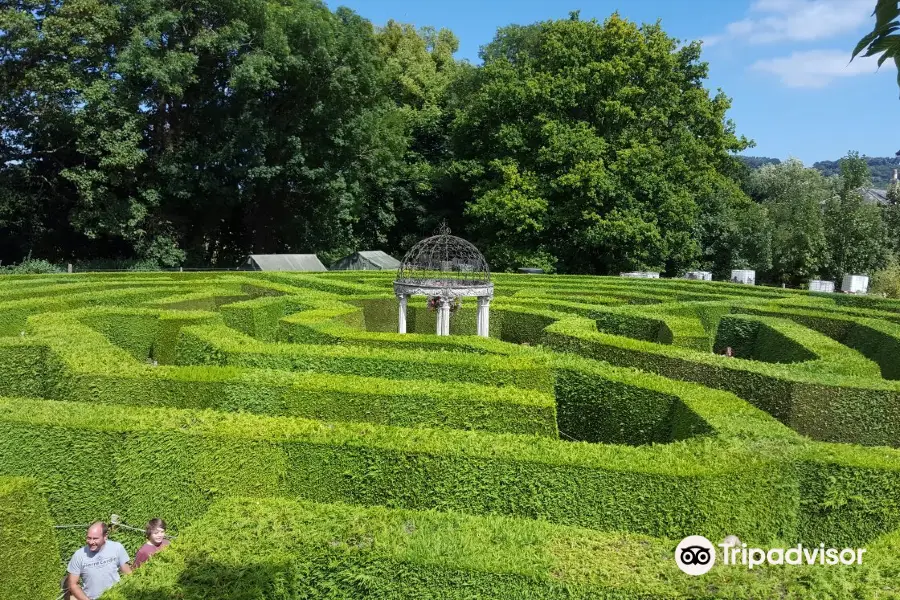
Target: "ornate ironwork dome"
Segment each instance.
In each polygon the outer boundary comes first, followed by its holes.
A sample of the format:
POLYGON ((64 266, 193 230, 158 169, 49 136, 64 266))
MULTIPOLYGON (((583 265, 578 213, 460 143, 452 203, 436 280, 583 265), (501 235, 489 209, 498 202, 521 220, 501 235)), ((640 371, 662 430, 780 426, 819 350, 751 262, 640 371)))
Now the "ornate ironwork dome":
POLYGON ((437 234, 415 244, 406 254, 402 260, 397 275, 397 283, 435 287, 484 287, 490 283, 490 274, 488 264, 479 250, 470 242, 450 234, 450 230, 446 225, 442 225, 437 234))
POLYGON ((406 314, 408 298, 412 296, 429 296, 429 306, 439 310, 435 329, 438 335, 450 335, 450 314, 452 306, 459 307, 463 297, 474 297, 478 298, 477 331, 479 336, 487 337, 489 333, 489 307, 494 291, 487 262, 475 246, 465 240, 451 235, 448 227, 444 223, 436 234, 419 242, 408 251, 401 262, 393 288, 399 300, 398 333, 406 333, 406 314))

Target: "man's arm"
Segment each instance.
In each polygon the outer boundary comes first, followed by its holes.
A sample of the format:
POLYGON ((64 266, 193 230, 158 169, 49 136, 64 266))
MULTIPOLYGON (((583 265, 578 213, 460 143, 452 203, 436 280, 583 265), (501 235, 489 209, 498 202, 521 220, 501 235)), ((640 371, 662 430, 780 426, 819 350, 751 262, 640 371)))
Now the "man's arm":
POLYGON ((80 575, 75 573, 68 573, 67 580, 67 586, 71 597, 77 600, 90 600, 79 585, 79 581, 80 575))
POLYGON ((120 571, 125 575, 131 574, 132 570, 130 563, 130 558, 125 550, 123 546, 120 545, 118 551, 118 560, 120 571))

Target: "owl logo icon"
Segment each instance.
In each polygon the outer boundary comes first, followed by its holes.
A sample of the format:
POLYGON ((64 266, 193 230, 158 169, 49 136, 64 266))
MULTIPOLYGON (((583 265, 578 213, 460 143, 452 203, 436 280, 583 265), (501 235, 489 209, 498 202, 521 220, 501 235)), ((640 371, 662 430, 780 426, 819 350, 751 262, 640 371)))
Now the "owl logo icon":
POLYGON ((694 576, 698 576, 707 573, 713 566, 715 562, 715 547, 708 539, 702 536, 689 536, 681 541, 676 548, 675 553, 675 560, 677 565, 684 573, 694 576))

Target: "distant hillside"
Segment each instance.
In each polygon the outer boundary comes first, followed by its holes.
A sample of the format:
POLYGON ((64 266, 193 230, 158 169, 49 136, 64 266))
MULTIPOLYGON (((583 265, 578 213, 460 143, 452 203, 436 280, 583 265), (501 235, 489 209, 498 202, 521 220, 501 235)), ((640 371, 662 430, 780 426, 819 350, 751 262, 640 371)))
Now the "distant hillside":
MULTIPOLYGON (((886 189, 891 179, 892 175, 893 169, 898 168, 898 157, 864 157, 870 169, 872 180, 872 186, 879 189, 886 189)), ((835 175, 840 173, 839 161, 818 161, 811 166, 826 175, 835 175)))
MULTIPOLYGON (((872 187, 880 189, 886 189, 892 177, 893 169, 900 167, 900 160, 896 157, 864 157, 870 169, 872 180, 872 187)), ((759 168, 766 164, 778 164, 782 161, 776 158, 749 156, 741 156, 742 161, 751 169, 759 168)), ((836 175, 840 173, 839 160, 821 161, 815 163, 811 166, 827 176, 836 175)))
POLYGON ((749 156, 740 156, 741 160, 751 169, 756 169, 768 164, 780 164, 781 160, 776 158, 749 156))

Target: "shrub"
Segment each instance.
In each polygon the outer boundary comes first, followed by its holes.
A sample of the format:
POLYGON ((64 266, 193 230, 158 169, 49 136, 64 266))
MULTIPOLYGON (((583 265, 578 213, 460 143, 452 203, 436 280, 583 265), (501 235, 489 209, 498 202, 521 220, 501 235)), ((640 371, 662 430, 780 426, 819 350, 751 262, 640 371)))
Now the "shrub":
POLYGON ((733 359, 671 346, 665 346, 593 331, 593 323, 589 320, 572 317, 547 327, 547 342, 554 349, 608 362, 615 365, 633 367, 675 379, 690 381, 731 392, 749 401, 801 433, 823 441, 846 442, 868 445, 900 445, 900 418, 896 411, 900 396, 900 386, 893 382, 834 374, 819 370, 804 370, 799 367, 733 359))
POLYGON ((62 268, 44 259, 31 259, 29 258, 18 264, 0 267, 0 275, 4 274, 17 275, 50 274, 60 273, 64 272, 62 268))
POLYGON ((817 565, 753 569, 717 566, 702 577, 684 577, 674 562, 675 541, 614 532, 603 532, 519 519, 289 501, 278 499, 235 499, 219 503, 171 547, 108 593, 110 600, 142 600, 146 598, 218 598, 292 600, 303 598, 445 598, 455 600, 480 597, 515 600, 559 600, 594 599, 621 600, 685 598, 706 599, 827 598, 837 589, 855 598, 875 598, 894 587, 900 546, 900 532, 887 536, 870 546, 861 566, 827 569, 817 565))
MULTIPOLYGON (((215 498, 240 495, 292 497, 320 501, 514 515, 600 529, 614 529, 679 538, 701 530, 719 538, 731 532, 751 540, 796 537, 797 489, 783 443, 773 440, 731 444, 703 437, 672 444, 636 447, 562 442, 541 437, 430 429, 406 429, 358 423, 328 423, 292 418, 19 399, 0 399, 0 463, 7 474, 34 476, 47 484, 55 519, 74 523, 91 515, 117 513, 130 523, 161 514, 181 527, 203 514, 215 498), (66 460, 73 453, 93 458, 85 461, 66 460)), ((737 399, 724 404, 736 409, 737 399)))
POLYGON ((46 501, 40 492, 37 481, 22 478, 0 477, 0 562, 3 566, 0 578, 0 597, 13 599, 38 598, 53 598, 57 596, 62 575, 59 563, 59 550, 52 529, 46 501))

